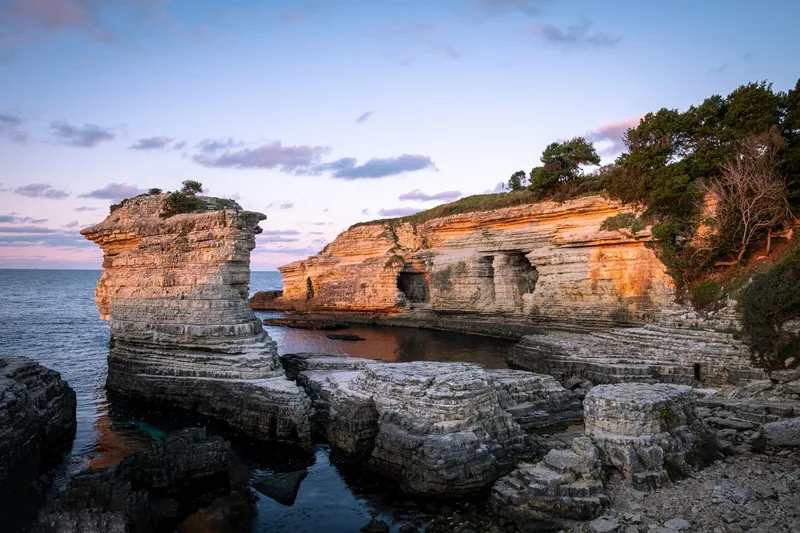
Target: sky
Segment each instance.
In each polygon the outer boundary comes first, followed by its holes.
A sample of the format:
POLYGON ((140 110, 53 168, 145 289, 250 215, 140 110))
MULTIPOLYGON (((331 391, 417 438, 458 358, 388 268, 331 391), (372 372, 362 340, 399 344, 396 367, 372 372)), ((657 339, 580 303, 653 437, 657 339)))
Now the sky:
POLYGON ((267 270, 314 254, 354 222, 408 214, 468 195, 494 191, 516 170, 531 170, 546 144, 580 135, 593 140, 606 163, 622 151, 621 134, 646 113, 664 107, 682 109, 751 81, 769 80, 777 91, 792 89, 800 73, 795 51, 800 50, 800 3, 796 0, 731 1, 459 0, 0 0, 0 268, 101 268, 100 248, 81 237, 78 230, 104 219, 112 203, 155 187, 175 191, 187 178, 202 182, 208 195, 233 198, 245 208, 267 214, 250 263, 254 270, 267 270))

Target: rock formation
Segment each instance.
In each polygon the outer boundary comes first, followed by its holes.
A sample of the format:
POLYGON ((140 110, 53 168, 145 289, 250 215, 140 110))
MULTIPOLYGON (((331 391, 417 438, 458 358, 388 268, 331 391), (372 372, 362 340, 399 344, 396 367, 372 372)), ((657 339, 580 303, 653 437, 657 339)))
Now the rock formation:
POLYGON ((245 516, 252 513, 252 505, 245 487, 240 487, 238 492, 229 492, 230 444, 218 437, 207 437, 203 428, 194 428, 173 432, 147 449, 126 458, 120 465, 81 473, 72 478, 66 488, 56 499, 41 510, 33 531, 37 533, 76 533, 89 531, 145 533, 152 531, 174 531, 189 514, 206 505, 212 505, 218 495, 228 493, 226 497, 246 502, 240 506, 232 505, 229 509, 244 508, 245 516))
POLYGON ((763 372, 751 366, 749 348, 730 332, 740 326, 734 303, 715 313, 714 320, 704 320, 688 307, 675 303, 674 283, 648 243, 653 239, 648 227, 637 232, 623 228, 615 231, 601 230, 604 220, 631 210, 599 195, 560 203, 548 202, 445 216, 414 223, 414 218, 371 222, 351 227, 315 256, 279 268, 284 278, 283 296, 258 304, 266 308, 301 311, 315 316, 444 329, 511 338, 526 336, 509 361, 515 366, 564 378, 577 374, 598 383, 657 380, 688 384, 697 381, 710 384, 735 383, 764 378, 763 372))
POLYGON ((248 305, 249 259, 263 215, 242 210, 235 202, 203 197, 204 210, 162 218, 163 195, 147 195, 128 200, 100 223, 80 232, 104 249, 103 273, 98 283, 96 297, 101 317, 111 322, 111 343, 107 386, 115 391, 144 400, 198 410, 257 438, 309 443, 309 399, 294 383, 286 379, 276 353, 275 346, 248 305))
POLYGON ((529 330, 532 325, 564 324, 589 326, 644 322, 671 305, 674 294, 673 285, 662 264, 645 244, 651 239, 648 229, 636 234, 599 230, 604 219, 627 211, 620 204, 598 196, 572 200, 562 204, 550 202, 448 216, 417 223, 402 221, 381 221, 355 226, 343 233, 317 255, 279 268, 285 281, 283 295, 274 304, 309 311, 340 311, 379 314, 413 323, 434 320, 433 325, 450 329, 471 329, 498 334, 529 330), (458 314, 459 323, 448 320, 448 314, 458 314))
POLYGON ((23 357, 5 357, 0 357, 0 523, 13 530, 36 498, 32 485, 35 479, 46 469, 55 465, 63 453, 71 447, 76 431, 76 395, 66 382, 61 379, 60 374, 23 357))
POLYGON ((351 454, 368 454, 370 466, 376 471, 399 481, 404 490, 414 493, 452 495, 476 491, 512 469, 525 450, 523 428, 538 428, 580 418, 576 397, 551 378, 520 371, 491 371, 474 364, 422 362, 406 363, 383 363, 349 357, 300 354, 283 357, 289 373, 295 375, 313 400, 315 425, 334 447, 351 454))

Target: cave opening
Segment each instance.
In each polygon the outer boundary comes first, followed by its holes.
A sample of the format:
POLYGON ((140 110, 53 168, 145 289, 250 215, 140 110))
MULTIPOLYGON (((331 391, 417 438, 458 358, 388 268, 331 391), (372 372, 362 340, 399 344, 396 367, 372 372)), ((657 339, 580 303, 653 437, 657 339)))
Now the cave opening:
POLYGON ((508 254, 507 264, 513 275, 514 280, 519 295, 534 293, 539 276, 539 273, 536 267, 528 259, 523 251, 519 251, 508 254))
POLYGON ((429 283, 424 272, 400 272, 397 279, 397 287, 405 296, 408 301, 416 303, 426 303, 430 301, 430 296, 429 283))
POLYGON ((307 277, 306 282, 306 302, 314 297, 314 291, 312 281, 310 277, 307 277))

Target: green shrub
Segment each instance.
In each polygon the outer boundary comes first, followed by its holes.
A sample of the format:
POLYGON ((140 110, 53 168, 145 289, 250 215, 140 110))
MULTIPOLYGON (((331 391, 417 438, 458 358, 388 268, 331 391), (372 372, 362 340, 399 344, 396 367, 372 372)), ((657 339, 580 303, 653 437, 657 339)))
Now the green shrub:
POLYGON ((800 243, 796 238, 790 250, 781 259, 765 272, 756 274, 748 284, 740 290, 738 297, 744 331, 748 337, 755 352, 767 366, 778 366, 783 359, 791 355, 796 355, 800 340, 797 336, 782 331, 781 326, 786 321, 800 316, 800 243))
POLYGON ((179 214, 199 211, 205 209, 205 202, 199 198, 176 191, 168 195, 163 201, 161 217, 166 218, 179 214))
POLYGON ((646 225, 643 220, 633 213, 623 213, 606 218, 601 225, 601 230, 612 231, 617 231, 624 228, 629 229, 634 233, 636 233, 645 229, 646 225))
POLYGON ((691 302, 693 306, 696 310, 704 310, 709 309, 720 300, 722 293, 720 285, 714 280, 706 280, 694 285, 689 289, 691 302))
POLYGON ((162 194, 162 189, 158 188, 150 188, 147 194, 152 195, 162 194))

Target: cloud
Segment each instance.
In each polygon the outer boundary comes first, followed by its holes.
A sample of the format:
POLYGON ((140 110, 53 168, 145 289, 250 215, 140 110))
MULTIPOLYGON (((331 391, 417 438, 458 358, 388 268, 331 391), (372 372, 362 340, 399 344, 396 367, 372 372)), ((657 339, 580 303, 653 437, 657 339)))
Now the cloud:
POLYGON ((243 146, 243 142, 230 138, 225 139, 204 139, 194 146, 203 153, 216 153, 221 151, 243 146))
POLYGON ((397 208, 382 209, 377 213, 381 216, 390 217, 398 217, 412 215, 422 210, 421 208, 407 207, 401 207, 397 208))
POLYGON ((126 198, 132 197, 148 192, 132 184, 112 182, 102 188, 98 189, 79 195, 79 197, 84 198, 104 199, 117 201, 126 198))
POLYGON ((361 214, 366 215, 368 215, 370 212, 371 211, 367 208, 361 210, 361 214))
POLYGON ((490 13, 494 12, 499 13, 504 13, 515 10, 520 11, 530 16, 536 16, 543 13, 542 6, 551 2, 548 0, 476 0, 476 4, 486 12, 490 13))
POLYGON ((74 233, 58 232, 54 229, 49 232, 37 234, 31 233, 20 235, 0 235, 0 247, 43 247, 41 246, 57 247, 94 248, 95 244, 83 238, 80 234, 74 233))
POLYGON ((403 65, 407 65, 413 63, 413 57, 417 52, 422 51, 444 56, 450 59, 456 60, 462 57, 461 52, 449 43, 446 28, 443 24, 429 21, 419 21, 414 23, 405 25, 394 29, 383 28, 380 37, 384 39, 389 39, 402 42, 404 46, 397 55, 403 65))
POLYGON ((71 193, 58 189, 56 189, 48 183, 35 183, 32 184, 16 188, 12 191, 15 193, 24 196, 37 198, 58 199, 63 199, 69 196, 71 193))
POLYGON ((489 194, 506 192, 507 188, 507 186, 506 182, 498 182, 494 187, 493 189, 487 190, 482 193, 483 194, 489 194))
POLYGON ((308 222, 312 225, 318 226, 327 225, 332 225, 332 223, 330 222, 308 222))
POLYGON ((441 193, 429 194, 425 193, 419 189, 416 189, 402 194, 397 198, 402 201, 413 200, 425 201, 444 200, 453 200, 462 196, 462 192, 453 190, 440 192, 441 193))
POLYGON ((297 230, 291 229, 286 230, 280 229, 266 229, 259 235, 264 236, 275 236, 294 235, 298 235, 301 233, 297 230))
POLYGON ((18 49, 24 46, 34 44, 53 37, 60 33, 77 31, 92 41, 104 43, 116 43, 118 38, 113 29, 106 24, 104 13, 109 6, 125 6, 136 16, 153 16, 164 2, 163 0, 2 0, 0 4, 0 53, 11 58, 18 49))
POLYGON ((39 224, 47 222, 48 219, 36 219, 29 217, 20 217, 17 213, 13 212, 6 215, 0 215, 0 223, 25 224, 39 224))
POLYGON ((323 235, 324 233, 325 232, 317 231, 309 231, 311 232, 307 232, 311 235, 323 235))
POLYGON ((276 207, 279 209, 284 210, 290 209, 294 207, 294 203, 290 202, 270 202, 272 203, 266 205, 266 208, 269 209, 276 207))
POLYGON ((79 224, 80 223, 76 220, 74 220, 64 225, 64 228, 73 228, 78 226, 79 224))
POLYGON ((56 121, 51 124, 51 128, 58 142, 70 146, 76 147, 91 148, 96 146, 101 142, 113 140, 116 136, 111 131, 92 124, 86 124, 82 127, 76 127, 64 121, 56 121))
POLYGON ((592 25, 588 20, 583 19, 576 24, 571 25, 564 29, 549 25, 542 26, 538 25, 532 26, 527 29, 530 33, 539 37, 548 43, 566 48, 584 47, 589 48, 607 48, 616 46, 621 40, 622 36, 613 37, 605 34, 597 33, 590 33, 592 25))
POLYGON ((298 242, 300 238, 296 237, 272 236, 261 237, 264 234, 260 234, 256 237, 258 237, 259 242, 272 243, 285 243, 298 242))
POLYGON ((238 150, 232 150, 213 145, 213 150, 206 149, 193 157, 196 162, 206 167, 247 169, 245 168, 277 169, 284 172, 302 172, 317 164, 322 156, 330 151, 330 148, 321 146, 283 146, 280 141, 278 141, 253 148, 245 148, 238 150))
POLYGON ((613 122, 604 125, 585 134, 586 139, 595 143, 606 143, 608 145, 598 150, 598 154, 602 156, 613 156, 622 153, 626 148, 623 141, 623 137, 627 130, 636 127, 639 123, 642 117, 633 117, 621 121, 613 122))
POLYGON ((312 239, 312 243, 317 244, 327 244, 328 240, 324 238, 322 238, 312 239))
POLYGON ((370 110, 365 112, 356 119, 355 121, 357 124, 360 123, 366 122, 374 113, 375 112, 370 110))
POLYGON ((718 67, 713 69, 707 73, 712 76, 721 74, 726 71, 730 68, 742 63, 747 63, 751 61, 753 57, 751 53, 747 52, 738 59, 733 61, 724 63, 718 67))
POLYGON ((22 118, 16 115, 10 114, 0 114, 0 135, 20 144, 24 144, 28 138, 28 133, 19 129, 23 122, 22 118))
POLYGON ((0 226, 0 233, 29 234, 45 234, 58 233, 59 231, 54 229, 38 226, 0 226))
MULTIPOLYGON (((128 148, 128 149, 145 151, 152 150, 162 150, 166 148, 174 141, 175 138, 163 136, 155 136, 157 137, 144 138, 140 139, 128 148)), ((184 143, 180 143, 182 148, 184 143)))
POLYGON ((364 179, 376 179, 413 171, 423 170, 429 168, 436 169, 434 164, 430 157, 416 154, 404 154, 400 156, 384 158, 372 158, 363 164, 359 165, 355 158, 342 158, 332 162, 315 166, 315 172, 330 171, 334 178, 349 180, 364 179))
POLYGON ((75 208, 74 211, 78 212, 82 212, 95 211, 99 209, 96 207, 85 206, 82 206, 75 208))

